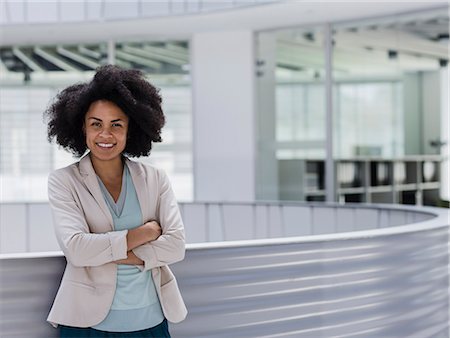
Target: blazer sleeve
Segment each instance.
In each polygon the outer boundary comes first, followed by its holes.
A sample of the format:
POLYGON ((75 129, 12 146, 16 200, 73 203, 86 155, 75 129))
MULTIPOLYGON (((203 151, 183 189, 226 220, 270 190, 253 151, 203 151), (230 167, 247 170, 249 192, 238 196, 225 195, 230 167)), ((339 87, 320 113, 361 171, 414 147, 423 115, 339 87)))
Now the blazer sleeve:
POLYGON ((162 234, 158 239, 140 246, 132 250, 136 256, 144 261, 144 270, 148 270, 153 268, 168 265, 183 260, 185 255, 185 236, 184 227, 178 205, 169 180, 164 171, 158 170, 159 180, 159 189, 160 193, 157 208, 158 221, 162 229, 162 234))
POLYGON ((77 203, 70 189, 67 185, 68 177, 64 178, 63 172, 56 171, 50 174, 48 181, 48 195, 53 217, 56 237, 60 247, 69 263, 77 267, 99 266, 114 261, 127 258, 127 242, 126 240, 127 230, 119 231, 113 231, 100 234, 91 233, 88 225, 84 216, 84 212, 77 203))

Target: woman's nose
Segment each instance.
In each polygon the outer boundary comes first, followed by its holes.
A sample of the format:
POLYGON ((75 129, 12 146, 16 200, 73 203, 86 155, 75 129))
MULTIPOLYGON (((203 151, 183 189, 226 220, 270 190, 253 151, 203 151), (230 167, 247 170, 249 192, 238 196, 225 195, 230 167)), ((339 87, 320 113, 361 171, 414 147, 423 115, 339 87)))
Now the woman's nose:
POLYGON ((100 135, 106 137, 108 137, 112 135, 109 129, 108 128, 104 128, 103 130, 102 128, 100 135))

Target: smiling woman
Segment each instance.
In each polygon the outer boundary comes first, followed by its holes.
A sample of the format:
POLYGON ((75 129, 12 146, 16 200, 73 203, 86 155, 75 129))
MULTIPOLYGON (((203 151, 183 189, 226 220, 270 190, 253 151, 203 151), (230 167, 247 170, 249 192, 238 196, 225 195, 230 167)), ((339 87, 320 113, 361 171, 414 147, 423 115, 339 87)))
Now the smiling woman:
POLYGON ((111 171, 107 168, 122 168, 122 162, 121 155, 125 148, 128 129, 128 124, 129 118, 117 105, 109 101, 103 100, 99 100, 92 103, 85 117, 83 128, 86 138, 86 144, 90 151, 90 158, 94 167, 98 175, 113 198, 116 203, 118 200, 121 188, 122 170, 117 171, 118 175, 114 176, 105 174, 111 171))
POLYGON ((128 136, 124 154, 134 157, 145 156, 151 152, 153 142, 161 142, 161 130, 165 123, 165 118, 161 106, 161 99, 158 89, 144 79, 144 74, 138 70, 126 70, 116 66, 107 65, 98 68, 93 80, 88 83, 76 84, 68 87, 58 94, 55 101, 46 112, 49 121, 48 126, 48 134, 49 140, 56 138, 57 143, 67 150, 78 156, 82 156, 88 148, 85 140, 86 114, 93 109, 97 110, 110 109, 103 101, 110 101, 128 117, 128 136), (97 104, 93 105, 97 101, 102 101, 102 107, 95 109, 97 104))
POLYGON ((91 152, 91 159, 102 160, 106 161, 119 156, 125 148, 126 144, 126 137, 128 129, 128 116, 116 105, 110 101, 100 100, 92 103, 85 117, 84 130, 86 137, 86 143, 91 152))
POLYGON ((111 332, 124 337, 170 337, 167 321, 176 322, 183 320, 187 312, 173 275, 167 265, 184 259, 185 242, 184 228, 176 200, 166 175, 162 170, 129 160, 127 156, 139 157, 150 153, 152 142, 161 142, 160 133, 165 121, 158 90, 145 80, 141 72, 108 65, 99 68, 91 82, 72 86, 62 91, 46 112, 49 119, 48 130, 49 141, 56 137, 57 143, 78 156, 88 152, 79 162, 53 172, 49 177, 48 189, 57 240, 67 260, 66 270, 48 319, 55 327, 61 325, 61 337, 109 337, 111 332))

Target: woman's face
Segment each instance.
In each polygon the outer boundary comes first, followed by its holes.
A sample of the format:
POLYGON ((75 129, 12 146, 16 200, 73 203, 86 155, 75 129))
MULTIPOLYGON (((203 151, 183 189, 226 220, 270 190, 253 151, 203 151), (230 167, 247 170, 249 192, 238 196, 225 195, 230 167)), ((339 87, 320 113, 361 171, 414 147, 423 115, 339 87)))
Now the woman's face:
POLYGON ((98 100, 91 104, 85 116, 84 127, 87 147, 90 149, 93 160, 108 161, 120 159, 121 154, 125 148, 127 136, 129 118, 117 105, 112 102, 104 100, 98 100))

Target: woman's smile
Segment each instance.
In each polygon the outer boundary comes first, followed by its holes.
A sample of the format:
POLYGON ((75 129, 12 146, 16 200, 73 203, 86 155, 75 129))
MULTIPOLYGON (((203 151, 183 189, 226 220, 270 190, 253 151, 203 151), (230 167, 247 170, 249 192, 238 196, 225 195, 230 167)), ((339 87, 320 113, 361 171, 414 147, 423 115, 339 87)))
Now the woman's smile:
POLYGON ((108 143, 97 143, 95 144, 101 148, 108 149, 106 148, 111 148, 116 144, 108 143))
POLYGON ((107 161, 111 163, 118 163, 125 148, 126 144, 128 129, 128 117, 115 103, 105 100, 100 100, 92 103, 85 117, 85 124, 86 146, 90 149, 93 162, 100 161, 107 161))

